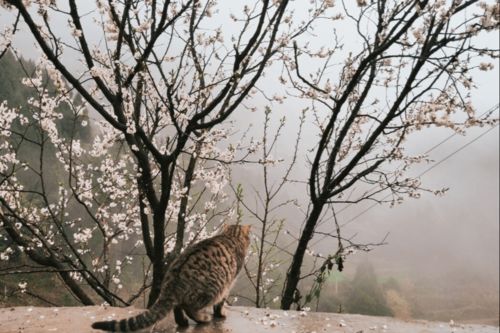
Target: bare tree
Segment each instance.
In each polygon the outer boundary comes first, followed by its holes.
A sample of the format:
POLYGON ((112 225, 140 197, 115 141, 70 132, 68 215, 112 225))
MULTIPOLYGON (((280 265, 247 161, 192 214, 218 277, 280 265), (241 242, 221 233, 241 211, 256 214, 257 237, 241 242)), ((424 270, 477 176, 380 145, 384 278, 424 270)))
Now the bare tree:
MULTIPOLYGON (((408 157, 404 152, 404 143, 411 134, 430 126, 443 126, 459 132, 470 126, 491 122, 491 119, 478 119, 470 101, 469 91, 474 86, 471 72, 474 68, 487 69, 492 65, 478 62, 478 58, 497 55, 496 51, 477 46, 476 37, 483 32, 498 29, 499 9, 498 4, 487 4, 474 1, 357 1, 357 7, 342 1, 343 13, 352 23, 352 33, 356 33, 362 49, 347 54, 338 72, 332 61, 343 49, 338 43, 332 48, 315 51, 307 44, 301 46, 295 42, 293 59, 288 64, 290 79, 302 98, 309 99, 321 134, 311 161, 308 184, 311 203, 293 258, 288 270, 282 296, 281 308, 287 309, 298 300, 299 283, 303 277, 301 271, 305 255, 322 215, 329 206, 370 200, 381 201, 376 194, 388 190, 392 195, 389 201, 398 202, 406 195, 418 198, 421 188, 419 180, 408 177, 406 171, 410 165, 423 160, 423 156, 408 157), (323 60, 318 70, 307 76, 301 68, 304 55, 323 60), (338 77, 331 76, 331 72, 338 73, 338 77), (393 164, 402 161, 399 167, 393 164)), ((340 240, 340 232, 335 235, 340 240)))
POLYGON ((253 180, 245 184, 232 185, 236 198, 239 211, 240 219, 247 213, 245 220, 255 220, 259 226, 258 231, 254 233, 255 237, 250 250, 250 258, 244 267, 247 277, 253 288, 251 300, 257 307, 267 307, 279 299, 273 296, 275 290, 281 282, 280 266, 287 261, 278 259, 279 255, 287 255, 280 247, 278 243, 282 232, 286 227, 286 218, 279 214, 297 203, 293 195, 285 195, 292 179, 292 173, 297 163, 305 118, 305 114, 301 115, 295 138, 286 137, 286 141, 294 143, 286 146, 288 148, 293 147, 291 153, 287 148, 289 162, 275 156, 280 153, 277 147, 282 136, 286 121, 286 117, 282 117, 273 130, 272 117, 272 111, 270 107, 265 107, 261 141, 253 144, 251 150, 255 152, 259 158, 257 162, 260 170, 257 178, 261 178, 261 182, 257 183, 253 180))

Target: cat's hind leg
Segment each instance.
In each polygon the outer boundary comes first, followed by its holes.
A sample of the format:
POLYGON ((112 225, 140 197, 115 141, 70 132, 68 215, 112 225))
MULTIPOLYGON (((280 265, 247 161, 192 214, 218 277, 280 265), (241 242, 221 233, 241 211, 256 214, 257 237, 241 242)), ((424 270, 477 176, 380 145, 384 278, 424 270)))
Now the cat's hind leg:
POLYGON ((179 327, 185 327, 189 326, 188 320, 184 314, 183 308, 179 306, 175 306, 173 312, 174 310, 174 315, 175 321, 179 327))
POLYGON ((222 301, 218 303, 213 306, 214 318, 224 319, 226 316, 225 305, 224 307, 225 300, 222 300, 222 301))

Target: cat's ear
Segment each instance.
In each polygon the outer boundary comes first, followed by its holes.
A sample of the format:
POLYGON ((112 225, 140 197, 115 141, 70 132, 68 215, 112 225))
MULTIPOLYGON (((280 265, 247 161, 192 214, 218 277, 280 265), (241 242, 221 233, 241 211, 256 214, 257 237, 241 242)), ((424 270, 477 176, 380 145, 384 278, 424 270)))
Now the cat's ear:
POLYGON ((226 232, 229 228, 229 225, 225 223, 223 223, 222 226, 222 232, 226 232))

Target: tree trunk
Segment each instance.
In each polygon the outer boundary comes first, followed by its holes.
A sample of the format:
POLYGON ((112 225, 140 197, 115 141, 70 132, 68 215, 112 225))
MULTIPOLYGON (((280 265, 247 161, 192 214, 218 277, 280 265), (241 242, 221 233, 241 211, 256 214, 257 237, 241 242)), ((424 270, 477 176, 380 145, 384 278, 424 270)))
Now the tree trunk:
POLYGON ((294 301, 294 295, 300 280, 301 269, 305 253, 309 242, 312 238, 315 228, 320 216, 324 204, 320 201, 314 205, 310 215, 307 220, 306 224, 299 240, 299 242, 288 271, 282 295, 281 305, 281 309, 285 310, 289 310, 294 301))
POLYGON ((148 302, 148 308, 154 304, 160 293, 164 274, 165 271, 164 266, 165 265, 164 260, 164 246, 165 232, 164 234, 165 227, 164 223, 165 223, 164 211, 160 209, 154 212, 153 220, 154 234, 154 250, 153 273, 151 291, 149 295, 148 302))

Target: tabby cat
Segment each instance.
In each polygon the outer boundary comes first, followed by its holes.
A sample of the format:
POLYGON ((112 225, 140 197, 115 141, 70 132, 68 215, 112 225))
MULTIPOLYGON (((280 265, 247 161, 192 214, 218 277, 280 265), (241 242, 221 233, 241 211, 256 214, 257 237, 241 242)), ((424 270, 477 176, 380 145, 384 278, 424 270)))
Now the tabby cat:
POLYGON ((213 237, 203 240, 188 248, 173 261, 163 280, 160 294, 157 300, 148 310, 137 316, 118 321, 117 320, 92 323, 92 328, 110 331, 126 332, 142 329, 152 325, 164 317, 173 309, 176 323, 180 326, 188 326, 188 321, 185 314, 198 323, 206 323, 211 320, 211 316, 202 310, 207 307, 213 305, 214 317, 224 318, 223 304, 236 278, 244 263, 244 259, 250 242, 250 225, 225 225, 221 233, 213 237))

